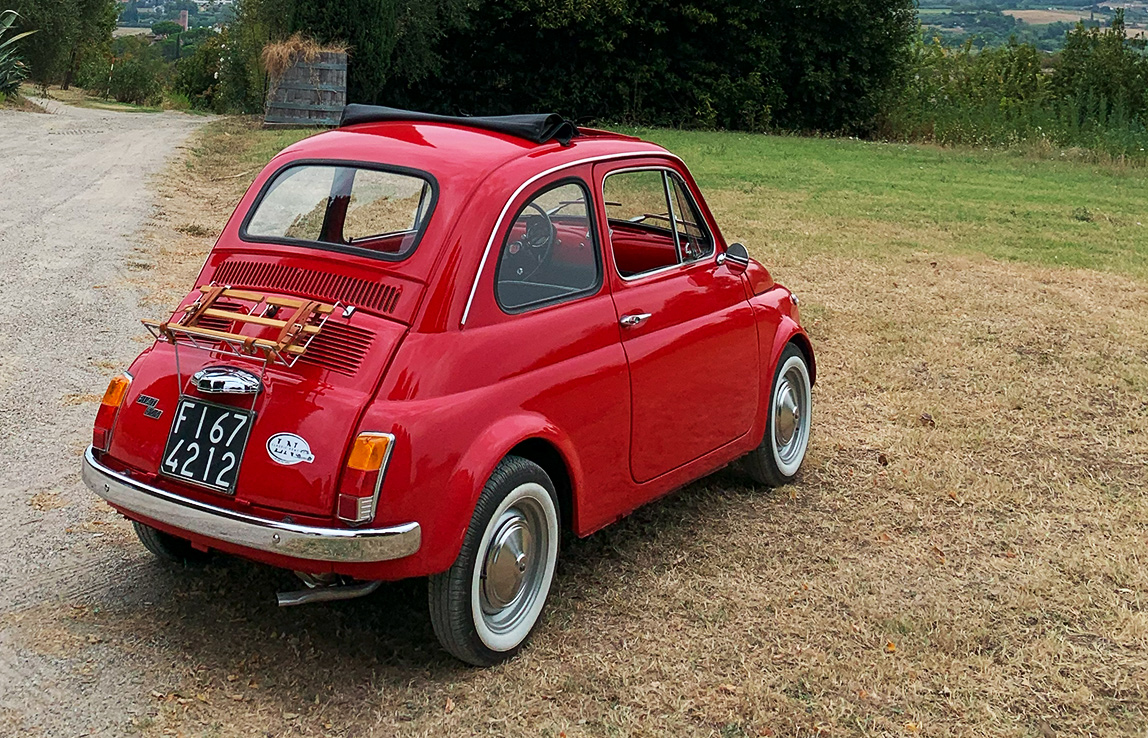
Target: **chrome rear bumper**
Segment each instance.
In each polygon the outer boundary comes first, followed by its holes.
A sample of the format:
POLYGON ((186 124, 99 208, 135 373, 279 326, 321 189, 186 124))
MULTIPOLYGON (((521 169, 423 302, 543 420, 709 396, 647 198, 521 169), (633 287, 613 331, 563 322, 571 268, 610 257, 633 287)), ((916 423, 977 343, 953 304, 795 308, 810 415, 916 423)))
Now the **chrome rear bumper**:
POLYGON ((408 523, 392 527, 355 529, 314 527, 271 521, 194 500, 139 482, 99 464, 90 445, 83 456, 82 477, 87 486, 114 506, 131 513, 209 538, 253 549, 307 560, 346 563, 368 563, 402 558, 418 551, 421 544, 421 530, 418 523, 408 523))

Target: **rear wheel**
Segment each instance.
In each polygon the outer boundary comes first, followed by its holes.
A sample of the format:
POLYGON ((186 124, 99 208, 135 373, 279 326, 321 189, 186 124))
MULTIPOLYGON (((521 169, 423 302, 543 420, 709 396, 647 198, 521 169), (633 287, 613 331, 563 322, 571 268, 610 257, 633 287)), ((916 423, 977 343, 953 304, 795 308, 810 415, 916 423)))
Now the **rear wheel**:
POLYGON ((137 521, 133 521, 133 526, 136 534, 142 544, 159 559, 170 562, 184 564, 198 564, 206 562, 211 557, 210 553, 195 549, 188 540, 174 536, 137 521))
POLYGON ((791 343, 784 350, 779 360, 772 387, 767 427, 761 444, 745 457, 744 465, 750 477, 761 484, 777 488, 794 480, 805 457, 809 444, 812 406, 811 383, 807 362, 801 350, 791 343))
POLYGON ((554 484, 539 465, 518 456, 509 456, 498 465, 481 494, 457 560, 447 572, 430 577, 428 596, 432 625, 443 647, 457 658, 476 666, 489 666, 512 657, 521 648, 539 620, 555 573, 559 539, 559 514, 554 484))

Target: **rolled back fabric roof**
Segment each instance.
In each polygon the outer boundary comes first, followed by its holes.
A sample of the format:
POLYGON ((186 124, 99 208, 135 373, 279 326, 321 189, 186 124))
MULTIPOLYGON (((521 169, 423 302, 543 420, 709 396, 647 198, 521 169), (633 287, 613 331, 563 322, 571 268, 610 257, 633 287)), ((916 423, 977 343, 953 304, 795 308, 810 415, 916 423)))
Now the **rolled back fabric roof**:
POLYGON ((396 121, 445 123, 482 129, 522 138, 535 143, 543 143, 554 140, 565 146, 575 137, 579 135, 577 128, 573 123, 556 114, 531 114, 496 116, 445 116, 373 105, 349 104, 343 110, 339 127, 343 127, 363 123, 396 121))

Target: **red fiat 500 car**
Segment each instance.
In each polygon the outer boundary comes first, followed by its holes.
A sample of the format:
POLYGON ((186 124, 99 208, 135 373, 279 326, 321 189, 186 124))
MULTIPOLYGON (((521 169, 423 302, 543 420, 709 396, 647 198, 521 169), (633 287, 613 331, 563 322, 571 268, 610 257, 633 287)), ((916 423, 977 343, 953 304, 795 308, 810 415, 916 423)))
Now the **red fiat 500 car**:
POLYGON ((243 197, 187 296, 167 321, 147 324, 157 340, 107 389, 82 466, 85 483, 133 522, 142 543, 159 557, 185 561, 218 551, 296 571, 308 586, 279 596, 283 605, 367 594, 382 581, 427 575, 432 626, 448 652, 471 664, 490 665, 517 652, 538 621, 552 583, 562 532, 584 537, 646 503, 740 458, 752 479, 774 487, 796 476, 809 443, 814 357, 793 296, 738 244, 727 244, 687 168, 675 154, 636 138, 572 126, 556 116, 446 118, 376 107, 348 106, 341 126, 288 147, 270 162, 243 197))

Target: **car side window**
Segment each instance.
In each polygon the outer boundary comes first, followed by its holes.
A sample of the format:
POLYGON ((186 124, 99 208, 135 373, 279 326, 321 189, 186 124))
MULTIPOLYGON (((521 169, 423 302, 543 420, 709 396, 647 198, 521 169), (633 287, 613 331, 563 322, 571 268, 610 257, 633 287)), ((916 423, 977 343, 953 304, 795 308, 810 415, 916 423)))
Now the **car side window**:
POLYGON ((516 214, 502 246, 497 267, 495 291, 498 304, 507 312, 518 312, 571 299, 596 292, 601 283, 601 262, 595 237, 588 191, 582 183, 568 180, 551 186, 538 193, 516 214))
POLYGON ((714 250, 714 243, 701 216, 695 201, 684 182, 675 174, 670 174, 668 179, 671 191, 680 249, 683 262, 694 261, 711 255, 714 250))
POLYGON ((696 260, 713 253, 713 240, 706 230, 691 196, 684 184, 676 174, 660 168, 617 172, 607 175, 603 183, 603 193, 607 214, 611 247, 617 269, 622 277, 631 278, 681 263, 696 260))

